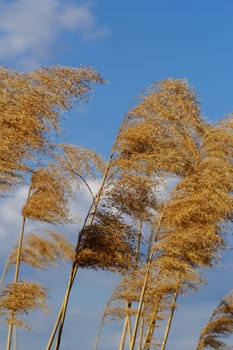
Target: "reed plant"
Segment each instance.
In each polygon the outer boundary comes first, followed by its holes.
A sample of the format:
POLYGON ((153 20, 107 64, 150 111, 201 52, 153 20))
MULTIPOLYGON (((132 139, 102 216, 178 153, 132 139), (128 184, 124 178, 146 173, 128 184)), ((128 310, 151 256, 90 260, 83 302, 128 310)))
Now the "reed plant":
MULTIPOLYGON (((30 326, 20 317, 35 308, 46 308, 47 289, 36 282, 30 282, 19 278, 21 265, 28 264, 34 268, 44 270, 66 259, 71 265, 65 293, 45 350, 60 348, 65 321, 69 314, 68 305, 71 291, 79 269, 107 270, 119 274, 120 280, 104 309, 94 349, 97 350, 102 328, 106 320, 122 320, 122 332, 118 349, 141 350, 157 349, 165 350, 178 300, 182 296, 198 290, 206 282, 203 269, 212 268, 217 264, 226 245, 225 234, 228 222, 233 220, 233 167, 232 163, 233 137, 233 124, 232 117, 225 118, 213 125, 202 117, 199 101, 194 90, 185 79, 170 79, 155 83, 145 90, 132 109, 124 117, 115 139, 107 163, 93 150, 70 144, 57 144, 53 142, 53 134, 59 133, 61 115, 78 101, 87 99, 93 83, 104 83, 99 74, 90 68, 49 67, 25 75, 9 69, 0 69, 1 84, 0 111, 1 134, 0 159, 0 192, 5 196, 30 177, 28 195, 22 210, 22 225, 18 242, 7 258, 1 280, 0 303, 0 313, 9 325, 7 345, 6 349, 11 350, 12 328, 30 326), (70 214, 71 202, 83 185, 89 193, 91 203, 74 243, 69 242, 65 235, 51 228, 25 234, 27 220, 50 225, 65 225, 73 221, 70 214), (4 286, 4 274, 14 267, 15 271, 14 282, 4 286), (94 179, 101 183, 96 195, 92 190, 89 182, 94 179)), ((201 333, 197 349, 227 349, 228 345, 219 337, 232 334, 232 292, 218 306, 201 333)))

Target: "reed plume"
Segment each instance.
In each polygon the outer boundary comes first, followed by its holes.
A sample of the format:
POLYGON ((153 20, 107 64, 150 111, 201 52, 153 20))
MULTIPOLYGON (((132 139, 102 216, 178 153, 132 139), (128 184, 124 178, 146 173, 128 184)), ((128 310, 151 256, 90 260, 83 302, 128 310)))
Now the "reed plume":
POLYGON ((55 132, 59 132, 59 126, 61 117, 61 113, 72 107, 76 101, 80 102, 87 99, 92 83, 103 83, 103 80, 98 73, 89 68, 73 68, 58 66, 57 67, 43 68, 31 73, 20 73, 11 69, 4 68, 0 67, 0 76, 1 80, 0 89, 1 93, 0 104, 0 137, 1 141, 0 154, 1 163, 0 168, 0 190, 3 195, 17 184, 23 181, 23 176, 25 172, 31 170, 31 165, 27 162, 38 158, 38 154, 45 153, 50 153, 53 147, 51 135, 55 132))
POLYGON ((69 205, 68 207, 69 198, 71 195, 71 189, 69 184, 66 178, 62 174, 60 170, 51 165, 45 168, 39 168, 34 171, 32 175, 30 189, 30 195, 27 200, 25 205, 22 210, 22 216, 32 220, 37 220, 49 223, 57 224, 62 223, 66 223, 70 222, 69 213, 69 205))
POLYGON ((130 317, 132 303, 132 313, 135 317, 134 329, 130 338, 130 349, 134 350, 139 326, 142 328, 139 342, 149 348, 152 344, 154 330, 160 320, 166 317, 168 321, 160 347, 164 350, 179 295, 198 288, 203 281, 199 272, 200 268, 214 266, 225 246, 224 235, 224 222, 232 218, 232 168, 231 161, 232 139, 232 123, 230 119, 216 125, 210 125, 205 122, 201 115, 198 99, 194 91, 185 80, 170 80, 154 83, 144 94, 138 104, 126 115, 120 128, 110 156, 98 194, 94 199, 78 238, 75 257, 64 302, 61 308, 54 330, 47 348, 49 350, 57 329, 59 327, 56 349, 59 348, 69 294, 76 274, 79 267, 100 268, 118 271, 127 279, 132 272, 138 272, 138 280, 128 293, 119 295, 119 300, 124 303, 110 311, 117 317, 130 317), (177 185, 163 197, 158 195, 162 184, 169 178, 177 179, 177 185), (150 232, 148 254, 142 263, 138 258, 143 249, 144 228, 150 232), (137 243, 132 245, 132 234, 124 235, 126 227, 120 228, 125 219, 129 221, 137 243), (123 261, 117 246, 124 252, 128 252, 131 259, 123 261), (128 276, 123 267, 130 267, 128 276), (226 133, 227 143, 222 142, 226 133), (161 280, 165 288, 160 290, 161 280), (135 315, 135 305, 138 309, 135 315))
POLYGON ((229 347, 223 339, 229 336, 233 333, 233 291, 231 291, 221 302, 213 312, 206 326, 202 329, 199 340, 196 350, 211 349, 219 349, 223 350, 225 349, 229 349, 229 347))
POLYGON ((26 322, 20 318, 24 315, 27 315, 29 311, 37 308, 41 308, 47 311, 48 309, 46 301, 47 297, 46 289, 37 283, 24 281, 19 281, 7 285, 0 293, 0 310, 1 316, 4 316, 7 323, 15 326, 20 327, 30 328, 26 322))
MULTIPOLYGON (((74 256, 74 245, 69 242, 61 233, 54 231, 48 230, 44 232, 49 236, 45 238, 40 235, 33 233, 28 234, 25 238, 23 244, 21 255, 21 263, 27 264, 37 269, 44 269, 50 266, 57 265, 58 261, 63 260, 73 260, 74 256)), ((15 246, 7 259, 7 270, 11 268, 16 263, 17 257, 17 252, 18 246, 15 246)))
MULTIPOLYGON (((124 175, 134 177, 139 175, 148 179, 163 179, 167 177, 177 177, 178 183, 169 195, 164 201, 153 207, 154 220, 156 229, 155 240, 148 259, 148 263, 138 308, 138 313, 135 324, 134 332, 130 349, 134 348, 140 314, 144 307, 151 274, 154 268, 154 263, 160 266, 162 271, 166 271, 166 264, 177 276, 177 290, 179 295, 187 282, 194 290, 201 281, 194 269, 214 265, 225 247, 224 236, 224 222, 232 217, 232 166, 231 162, 232 152, 232 119, 225 120, 217 125, 208 125, 201 116, 198 100, 195 93, 184 80, 169 80, 156 83, 145 93, 138 105, 127 114, 123 125, 117 138, 116 153, 113 163, 115 175, 120 187, 112 191, 116 206, 126 211, 128 215, 135 216, 135 202, 126 194, 132 192, 133 184, 124 187, 124 175), (190 281, 186 281, 188 272, 190 281), (129 201, 121 200, 121 196, 129 201)), ((142 202, 145 197, 144 207, 150 208, 149 201, 142 193, 142 202)), ((166 344, 166 339, 163 340, 162 349, 166 344)))
POLYGON ((93 268, 100 268, 115 271, 121 271, 129 268, 133 265, 134 247, 134 232, 131 226, 124 223, 120 217, 112 213, 98 211, 95 216, 95 221, 90 225, 85 227, 80 233, 80 240, 76 252, 76 259, 80 267, 93 268))

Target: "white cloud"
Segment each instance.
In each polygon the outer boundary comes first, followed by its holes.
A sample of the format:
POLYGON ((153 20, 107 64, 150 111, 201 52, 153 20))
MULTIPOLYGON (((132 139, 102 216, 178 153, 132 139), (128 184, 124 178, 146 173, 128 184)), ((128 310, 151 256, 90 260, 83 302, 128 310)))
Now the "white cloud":
POLYGON ((78 38, 87 40, 100 38, 107 34, 107 30, 98 26, 97 19, 93 13, 92 2, 88 1, 81 4, 72 4, 67 1, 65 3, 61 0, 44 0, 36 1, 26 0, 10 1, 5 0, 0 2, 0 60, 4 61, 8 59, 15 58, 20 59, 21 65, 25 65, 28 68, 34 68, 42 61, 51 54, 51 46, 58 41, 60 36, 68 31, 74 32, 78 38), (29 62, 29 67, 27 65, 29 62))
POLYGON ((1 241, 0 250, 1 254, 7 252, 12 245, 15 244, 18 236, 22 220, 21 211, 27 195, 27 187, 23 186, 16 192, 15 196, 1 199, 0 204, 0 219, 1 217, 0 226, 0 237, 1 241))

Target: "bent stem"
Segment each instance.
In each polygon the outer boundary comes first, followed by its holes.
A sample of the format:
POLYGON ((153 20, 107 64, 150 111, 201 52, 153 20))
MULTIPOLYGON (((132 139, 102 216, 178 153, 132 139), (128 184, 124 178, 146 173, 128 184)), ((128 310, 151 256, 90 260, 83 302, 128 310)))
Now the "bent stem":
MULTIPOLYGON (((118 139, 116 139, 112 147, 107 165, 105 169, 100 187, 98 192, 92 203, 84 221, 83 228, 86 228, 88 217, 89 221, 88 225, 92 225, 96 212, 99 202, 100 198, 102 194, 107 177, 108 176, 114 154, 118 139), (92 206, 94 211, 91 213, 92 206)), ((46 350, 51 349, 52 343, 54 339, 56 332, 59 326, 59 338, 61 339, 61 336, 65 318, 67 306, 69 299, 70 291, 72 287, 76 274, 76 272, 69 280, 67 290, 61 306, 50 338, 51 340, 47 346, 46 350), (59 325, 60 323, 60 328, 59 325)), ((125 116, 121 125, 118 131, 117 135, 120 133, 125 123, 127 118, 125 116)), ((79 233, 77 241, 76 250, 77 251, 81 239, 81 235, 79 233)), ((71 277, 73 273, 73 266, 70 275, 71 277)), ((78 271, 78 266, 76 268, 78 271)), ((58 348, 59 350, 59 345, 58 348)))
MULTIPOLYGON (((56 320, 48 343, 46 349, 46 350, 50 350, 56 334, 58 327, 59 327, 57 340, 56 345, 56 350, 58 350, 60 346, 62 333, 64 325, 67 308, 68 303, 71 290, 78 270, 78 264, 74 261, 71 271, 65 295, 56 320)), ((111 163, 113 156, 113 151, 112 151, 104 173, 102 181, 98 192, 91 205, 87 215, 84 221, 83 228, 87 225, 92 225, 97 209, 99 202, 109 171, 111 163), (90 213, 92 207, 94 208, 91 214, 90 213), (87 222, 89 216, 89 220, 87 224, 87 222)), ((76 252, 79 246, 81 235, 79 234, 76 247, 76 252)))

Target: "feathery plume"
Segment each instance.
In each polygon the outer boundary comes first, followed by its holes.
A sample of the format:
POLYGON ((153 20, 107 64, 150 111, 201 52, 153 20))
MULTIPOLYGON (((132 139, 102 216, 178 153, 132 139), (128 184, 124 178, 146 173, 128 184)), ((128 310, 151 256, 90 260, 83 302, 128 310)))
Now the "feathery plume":
POLYGON ((14 325, 29 328, 28 324, 24 321, 17 318, 23 315, 27 315, 29 311, 37 308, 41 308, 47 311, 48 309, 46 301, 47 298, 46 289, 39 284, 33 282, 19 281, 8 285, 0 292, 0 308, 2 316, 6 316, 5 320, 9 323, 13 323, 14 325))
POLYGON ((199 340, 196 350, 200 350, 208 348, 209 349, 220 349, 224 350, 229 348, 227 344, 224 342, 223 338, 229 336, 233 333, 233 291, 231 291, 221 302, 213 312, 207 325, 202 329, 199 340))

